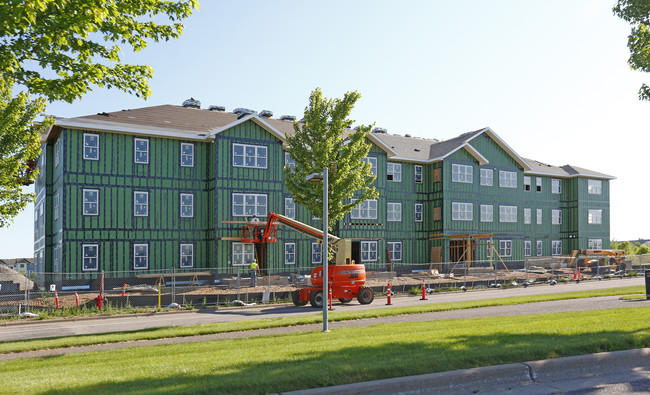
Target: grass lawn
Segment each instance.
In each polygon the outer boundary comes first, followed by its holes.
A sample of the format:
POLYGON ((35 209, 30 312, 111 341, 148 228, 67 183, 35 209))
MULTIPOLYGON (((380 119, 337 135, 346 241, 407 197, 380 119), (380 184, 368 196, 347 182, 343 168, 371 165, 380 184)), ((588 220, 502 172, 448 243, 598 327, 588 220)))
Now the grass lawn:
MULTIPOLYGON (((253 320, 225 323, 196 325, 180 327, 165 327, 132 332, 122 332, 98 335, 84 335, 23 341, 5 342, 0 342, 0 353, 17 352, 119 342, 212 334, 248 330, 311 324, 322 322, 322 316, 319 312, 309 316, 253 320)), ((644 286, 629 286, 608 289, 585 291, 576 291, 552 294, 524 296, 459 302, 430 304, 421 306, 399 307, 387 309, 372 309, 343 313, 329 313, 329 322, 385 317, 408 314, 416 314, 429 312, 531 303, 558 300, 636 294, 644 290, 644 286)))
POLYGON ((650 307, 633 307, 620 309, 523 316, 454 320, 400 324, 382 324, 361 328, 339 328, 329 333, 310 331, 281 335, 170 345, 143 347, 42 358, 0 362, 0 393, 96 394, 140 394, 144 393, 171 394, 223 393, 234 394, 269 393, 457 369, 650 346, 650 307))

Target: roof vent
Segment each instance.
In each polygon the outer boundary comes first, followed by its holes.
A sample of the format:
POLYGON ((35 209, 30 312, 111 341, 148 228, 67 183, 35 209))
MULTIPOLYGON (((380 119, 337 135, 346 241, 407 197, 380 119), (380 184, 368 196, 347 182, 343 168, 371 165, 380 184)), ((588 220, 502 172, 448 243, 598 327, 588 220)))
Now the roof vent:
POLYGON ((192 98, 185 100, 182 105, 183 107, 188 108, 195 108, 200 109, 201 105, 200 101, 193 98, 192 98))
POLYGON ((273 116, 273 112, 269 110, 263 110, 259 113, 260 117, 267 118, 271 118, 273 116))
POLYGON ((210 111, 215 111, 224 112, 225 110, 225 106, 214 105, 210 105, 208 109, 210 111))
POLYGON ((372 132, 375 133, 387 134, 387 129, 379 127, 377 127, 373 129, 372 132))
POLYGON ((279 118, 282 120, 287 121, 295 121, 296 119, 296 117, 294 116, 287 115, 283 115, 279 118))

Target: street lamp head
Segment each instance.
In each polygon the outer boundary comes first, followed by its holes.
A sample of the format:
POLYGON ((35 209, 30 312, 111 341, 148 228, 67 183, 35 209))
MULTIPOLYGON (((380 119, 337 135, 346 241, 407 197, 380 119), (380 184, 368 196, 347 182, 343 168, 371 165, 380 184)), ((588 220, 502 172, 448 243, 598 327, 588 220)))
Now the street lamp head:
POLYGON ((320 173, 313 173, 307 176, 305 180, 309 182, 322 182, 324 178, 324 176, 322 172, 320 173))

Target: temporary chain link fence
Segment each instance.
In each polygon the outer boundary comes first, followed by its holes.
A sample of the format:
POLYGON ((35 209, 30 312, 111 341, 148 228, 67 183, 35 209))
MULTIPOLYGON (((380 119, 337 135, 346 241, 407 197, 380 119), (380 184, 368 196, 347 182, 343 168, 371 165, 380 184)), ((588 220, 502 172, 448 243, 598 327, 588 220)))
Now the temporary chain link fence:
MULTIPOLYGON (((138 307, 165 308, 170 306, 189 309, 238 303, 259 303, 290 302, 292 290, 310 286, 311 267, 295 266, 281 269, 258 269, 254 279, 248 267, 232 267, 225 269, 182 269, 112 272, 56 273, 28 273, 23 276, 13 276, 12 281, 5 281, 0 276, 0 317, 12 317, 59 308, 97 309, 101 303, 102 309, 138 307)), ((503 287, 544 283, 594 277, 620 276, 626 273, 643 275, 646 269, 650 269, 650 254, 627 257, 625 271, 604 271, 596 264, 587 270, 578 271, 578 265, 568 265, 572 257, 562 256, 528 257, 522 262, 510 262, 499 259, 491 260, 417 264, 398 262, 388 263, 366 263, 366 286, 373 287, 375 293, 385 293, 389 282, 393 293, 419 292, 423 286, 430 293, 454 289, 466 289, 480 287, 503 287)))

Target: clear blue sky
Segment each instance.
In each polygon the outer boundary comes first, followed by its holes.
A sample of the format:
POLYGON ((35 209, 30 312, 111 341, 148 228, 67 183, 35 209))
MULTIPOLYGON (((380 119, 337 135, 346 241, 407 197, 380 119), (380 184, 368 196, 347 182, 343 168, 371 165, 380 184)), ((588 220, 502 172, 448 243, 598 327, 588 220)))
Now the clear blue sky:
MULTIPOLYGON (((631 71, 626 63, 629 55, 626 43, 630 27, 611 13, 615 0, 478 1, 233 1, 229 2, 204 0, 199 11, 186 21, 182 39, 153 45, 139 54, 125 53, 124 61, 154 66, 153 95, 147 102, 114 90, 97 89, 76 103, 51 103, 48 113, 69 117, 162 104, 178 104, 191 96, 200 100, 205 108, 211 104, 224 105, 229 111, 237 107, 272 110, 276 116, 287 114, 301 117, 311 90, 320 86, 327 97, 341 97, 348 90, 358 90, 362 95, 351 117, 361 123, 382 126, 392 133, 447 139, 488 125, 522 156, 555 165, 571 164, 619 177, 611 183, 611 237, 620 240, 650 237, 647 201, 647 150, 650 145, 650 103, 637 101, 637 92, 642 82, 650 83, 650 75, 631 71)), ((0 230, 0 258, 33 256, 33 205, 9 228, 0 230)))

